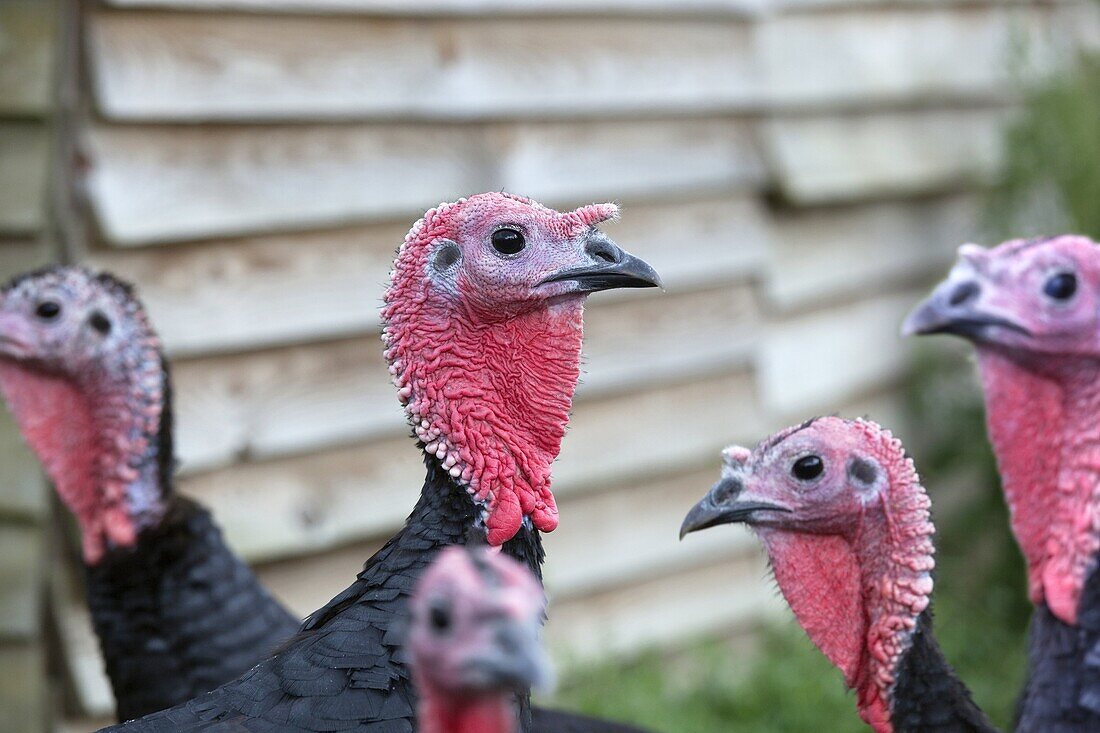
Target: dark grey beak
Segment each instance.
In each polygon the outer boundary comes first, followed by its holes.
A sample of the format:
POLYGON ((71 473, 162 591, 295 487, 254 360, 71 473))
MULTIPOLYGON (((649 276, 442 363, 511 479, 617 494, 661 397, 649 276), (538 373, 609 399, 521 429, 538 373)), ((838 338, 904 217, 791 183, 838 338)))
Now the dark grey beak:
POLYGON ((681 540, 689 533, 718 525, 742 522, 752 524, 756 512, 763 511, 791 512, 789 508, 767 502, 753 501, 738 501, 738 496, 742 489, 740 481, 732 478, 723 478, 711 488, 707 495, 690 510, 682 523, 679 536, 681 540))
POLYGON ((523 691, 533 688, 545 688, 552 682, 553 675, 547 654, 539 643, 536 629, 528 628, 513 620, 506 620, 499 623, 494 635, 494 644, 491 650, 472 659, 466 666, 466 671, 476 678, 479 686, 487 689, 505 687, 523 691))
POLYGON ((615 243, 600 232, 594 232, 587 240, 584 251, 595 261, 592 265, 566 269, 553 274, 543 280, 541 284, 568 281, 577 282, 577 291, 591 293, 609 289, 628 288, 663 287, 660 277, 648 263, 622 250, 615 243))
POLYGON ((908 315, 902 326, 903 336, 949 333, 972 339, 979 339, 989 327, 998 327, 1026 335, 1030 335, 1029 331, 1021 325, 1001 316, 983 312, 978 305, 981 293, 981 285, 975 278, 951 279, 943 283, 908 315))

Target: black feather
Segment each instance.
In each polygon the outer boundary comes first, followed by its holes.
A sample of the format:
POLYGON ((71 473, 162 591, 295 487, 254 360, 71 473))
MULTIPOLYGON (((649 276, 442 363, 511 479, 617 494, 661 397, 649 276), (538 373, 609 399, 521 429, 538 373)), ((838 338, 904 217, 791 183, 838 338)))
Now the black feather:
POLYGON ((299 623, 263 589, 248 567, 230 551, 207 511, 185 497, 169 497, 170 507, 161 524, 140 534, 136 547, 115 549, 99 563, 86 569, 89 607, 115 693, 119 720, 127 720, 177 704, 239 676, 295 632, 299 623))
POLYGON ((932 633, 932 618, 930 610, 926 610, 918 618, 909 649, 903 654, 898 666, 897 679, 894 689, 891 719, 895 733, 995 733, 996 729, 974 702, 968 689, 958 678, 944 657, 932 633))
POLYGON ((1052 613, 1044 603, 1037 606, 1030 623, 1028 647, 1029 674, 1017 706, 1017 724, 1015 730, 1019 733, 1081 733, 1100 730, 1100 571, 1094 569, 1089 576, 1080 600, 1077 626, 1067 625, 1052 613))
MULTIPOLYGON (((188 732, 312 733, 350 731, 377 733, 411 733, 415 726, 416 697, 402 653, 407 604, 417 578, 439 550, 448 545, 466 543, 480 513, 462 486, 457 485, 434 457, 425 456, 427 475, 419 500, 403 529, 369 560, 353 584, 305 620, 299 633, 270 657, 238 679, 178 707, 104 730, 129 733, 188 732)), ((568 714, 540 711, 533 729, 528 695, 518 698, 522 730, 543 733, 631 733, 634 729, 568 714)), ((528 567, 541 579, 542 547, 540 533, 526 526, 501 549, 528 567)))

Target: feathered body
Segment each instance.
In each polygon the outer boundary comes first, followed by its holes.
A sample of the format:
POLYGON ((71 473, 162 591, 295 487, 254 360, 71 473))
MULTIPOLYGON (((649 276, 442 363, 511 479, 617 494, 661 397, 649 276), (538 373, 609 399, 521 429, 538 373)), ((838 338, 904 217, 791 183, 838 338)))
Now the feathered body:
POLYGON ((10 282, 0 294, 0 389, 22 432, 80 525, 89 607, 116 698, 118 716, 122 721, 175 705, 236 677, 293 634, 299 623, 263 589, 249 568, 230 551, 206 510, 174 492, 171 383, 159 341, 131 287, 105 274, 61 267, 27 273, 10 282))

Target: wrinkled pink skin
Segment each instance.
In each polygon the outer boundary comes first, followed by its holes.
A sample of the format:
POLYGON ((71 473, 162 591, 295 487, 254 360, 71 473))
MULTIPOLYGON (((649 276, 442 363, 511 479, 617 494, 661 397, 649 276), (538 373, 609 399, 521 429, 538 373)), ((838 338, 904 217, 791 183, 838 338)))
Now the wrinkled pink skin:
POLYGON ((874 422, 829 417, 784 431, 762 442, 753 452, 735 445, 725 451, 726 475, 740 477, 744 487, 738 502, 764 501, 791 509, 790 513, 759 512, 752 525, 766 547, 779 588, 811 640, 843 672, 846 684, 856 691, 859 714, 878 733, 894 733, 890 715, 898 661, 908 648, 919 616, 928 606, 933 587, 933 527, 929 516, 930 502, 900 442, 874 422), (792 464, 811 453, 824 459, 824 473, 808 483, 792 477, 792 464), (866 484, 848 473, 853 459, 860 459, 875 468, 875 480, 866 484))
POLYGON ((1081 593, 1100 547, 1100 248, 1085 237, 1064 236, 1046 240, 1011 240, 991 250, 965 244, 947 283, 969 277, 977 280, 982 289, 974 308, 1023 326, 1030 335, 1003 328, 989 328, 975 343, 987 411, 988 430, 994 447, 1015 534, 1028 564, 1030 597, 1034 603, 1046 602, 1051 611, 1067 624, 1076 624, 1081 593), (1076 294, 1068 302, 1058 302, 1043 293, 1043 285, 1053 273, 1074 272, 1079 280, 1076 294))
POLYGON ((580 370, 584 297, 573 282, 537 284, 557 271, 591 264, 584 251, 585 237, 597 223, 615 217, 618 209, 612 204, 592 205, 564 214, 519 197, 492 192, 436 207, 413 226, 399 252, 383 308, 385 354, 409 420, 418 437, 483 507, 489 543, 497 546, 513 538, 527 518, 540 531, 556 529, 559 514, 550 487, 550 467, 559 452, 580 370), (521 254, 511 258, 497 254, 488 241, 493 232, 502 227, 520 228, 529 244, 521 254), (457 246, 462 256, 448 267, 437 264, 442 249, 457 246))
POLYGON ((109 548, 132 546, 139 532, 159 522, 164 510, 157 437, 165 399, 160 345, 137 301, 116 280, 99 278, 79 268, 56 268, 24 279, 0 294, 0 391, 27 441, 81 527, 84 560, 95 565, 109 548), (55 319, 47 320, 35 314, 36 307, 46 300, 60 304, 62 311, 55 319), (106 335, 90 325, 93 312, 106 318, 111 326, 106 335))
POLYGON ((529 631, 533 639, 537 636, 545 608, 545 597, 540 585, 530 572, 507 556, 484 549, 475 549, 484 565, 482 571, 475 567, 468 550, 456 547, 444 549, 419 581, 411 603, 412 621, 409 638, 412 674, 419 693, 418 726, 421 733, 515 733, 518 729, 514 690, 507 687, 484 686, 483 681, 471 678, 466 666, 469 661, 494 648, 494 623, 503 618, 529 631), (431 604, 445 602, 452 612, 452 626, 444 635, 436 632, 428 621, 431 604))

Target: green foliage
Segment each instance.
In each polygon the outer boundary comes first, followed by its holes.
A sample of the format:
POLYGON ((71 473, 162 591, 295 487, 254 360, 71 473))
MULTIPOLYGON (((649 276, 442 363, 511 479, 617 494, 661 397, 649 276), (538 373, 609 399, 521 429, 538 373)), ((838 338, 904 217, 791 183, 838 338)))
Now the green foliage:
POLYGON ((631 665, 620 667, 609 665, 587 670, 573 678, 561 692, 557 702, 566 707, 631 722, 665 733, 712 733, 716 731, 739 730, 767 733, 826 730, 830 733, 863 733, 867 730, 856 714, 853 695, 845 690, 839 672, 812 646, 792 620, 787 626, 766 629, 759 647, 750 651, 738 650, 735 645, 718 641, 699 644, 672 658, 653 653, 631 665))
POLYGON ((1006 138, 1005 178, 993 197, 988 212, 988 229, 1002 238, 1069 231, 1100 237, 1100 131, 1100 57, 1083 55, 1072 70, 1057 78, 1047 81, 1027 92, 1023 114, 1006 138))

